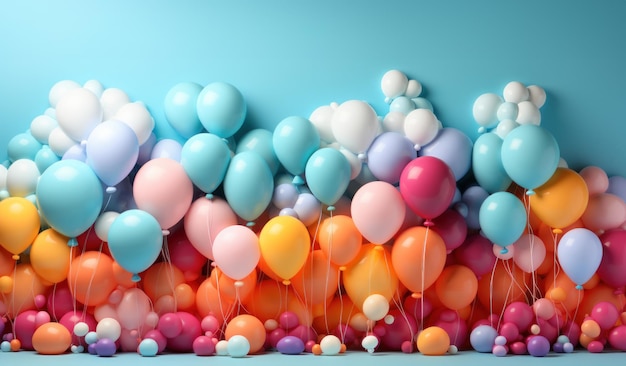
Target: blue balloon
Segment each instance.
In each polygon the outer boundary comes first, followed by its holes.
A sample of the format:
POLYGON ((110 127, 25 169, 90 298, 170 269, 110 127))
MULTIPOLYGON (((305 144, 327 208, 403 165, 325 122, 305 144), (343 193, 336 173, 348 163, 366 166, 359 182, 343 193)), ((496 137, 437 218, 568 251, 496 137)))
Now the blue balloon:
MULTIPOLYGON (((72 239, 86 231, 95 221, 98 217, 103 203, 103 192, 100 180, 88 165, 78 160, 68 159, 70 160, 61 160, 53 164, 40 175, 36 190, 37 202, 41 214, 47 223, 58 232, 72 239)), ((76 244, 73 239, 69 245, 76 244)))
POLYGON ((139 344, 138 349, 138 351, 142 357, 153 357, 157 355, 158 353, 158 344, 154 339, 150 338, 143 338, 139 344))
POLYGON ((296 176, 301 175, 305 170, 307 162, 311 156, 320 146, 320 138, 319 133, 314 125, 307 118, 296 116, 291 116, 282 120, 274 129, 272 142, 277 158, 288 172, 296 176))
POLYGON ((114 219, 109 228, 108 237, 108 247, 113 257, 120 266, 133 274, 133 279, 135 282, 139 281, 138 273, 142 272, 151 266, 156 260, 160 254, 163 242, 163 234, 159 222, 152 215, 145 211, 138 209, 132 209, 123 212, 114 219))
POLYGON ((471 163, 473 144, 470 138, 458 129, 448 127, 440 129, 436 137, 429 143, 421 148, 419 152, 419 156, 429 156, 436 157, 445 162, 453 171, 456 181, 458 181, 465 176, 470 169, 471 163))
POLYGON ((80 144, 75 144, 70 147, 62 156, 62 160, 75 160, 83 162, 86 162, 87 159, 85 146, 84 146, 80 144))
POLYGON ((7 155, 10 161, 15 161, 21 159, 25 159, 34 160, 37 153, 41 148, 42 144, 29 133, 20 133, 11 138, 8 143, 7 148, 7 155))
POLYGON ((215 191, 223 181, 231 159, 231 151, 224 140, 216 135, 208 133, 200 133, 189 138, 182 147, 180 163, 191 180, 199 189, 206 193, 211 193, 215 191))
POLYGON ((101 123, 96 126, 88 136, 86 147, 86 151, 87 163, 102 181, 110 187, 113 187, 123 180, 131 172, 137 161, 139 152, 139 144, 136 133, 126 123, 114 120, 110 120, 101 123))
POLYGON ((182 153, 182 146, 177 140, 171 139, 162 139, 157 141, 151 150, 150 159, 167 158, 180 162, 182 153))
POLYGON ((475 178, 478 184, 488 192, 493 193, 506 190, 511 185, 512 181, 506 172, 502 163, 501 157, 501 153, 503 141, 497 134, 491 132, 480 135, 474 144, 472 155, 472 167, 475 178))
POLYGON ((418 97, 414 98, 410 98, 415 105, 417 110, 418 109, 428 109, 432 111, 434 111, 432 104, 429 100, 423 97, 418 97))
POLYGON ((372 174, 379 180, 387 182, 393 185, 398 184, 402 172, 404 168, 409 162, 417 157, 417 153, 411 141, 406 138, 403 134, 396 132, 384 132, 376 137, 368 149, 367 154, 367 164, 372 174))
POLYGON ((202 132, 203 126, 198 116, 197 107, 197 103, 198 97, 203 89, 202 85, 192 82, 181 82, 172 87, 166 95, 164 102, 164 111, 166 119, 175 131, 185 138, 189 138, 198 133, 202 132))
MULTIPOLYGON (((504 247, 513 243, 520 238, 526 228, 527 222, 527 215, 526 210, 523 204, 516 196, 509 192, 496 192, 487 197, 483 202, 480 208, 479 215, 480 226, 483 234, 495 244, 504 247)), ((505 247, 503 254, 507 252, 505 247)))
POLYGON ((335 209, 332 206, 338 201, 345 192, 350 182, 351 174, 351 168, 347 159, 341 152, 336 149, 327 147, 315 151, 307 161, 305 172, 306 182, 313 195, 320 201, 329 206, 329 210, 335 209))
POLYGON ((50 166, 61 159, 50 149, 48 145, 43 145, 41 149, 37 153, 34 160, 40 173, 43 172, 50 166))
POLYGON ((473 349, 478 352, 483 353, 491 353, 498 333, 496 329, 491 326, 487 325, 479 325, 471 331, 470 336, 470 343, 473 349))
POLYGON ((582 285, 591 279, 601 264, 603 253, 603 248, 602 243, 598 236, 593 232, 585 228, 576 228, 564 233, 557 246, 557 258, 562 269, 572 281, 576 284, 578 289, 582 289, 582 285))
POLYGON ((258 218, 268 206, 271 202, 274 189, 274 183, 273 176, 266 162, 256 153, 249 151, 244 151, 234 156, 231 160, 225 175, 223 183, 225 198, 235 213, 240 217, 252 224, 254 220, 258 218))
POLYGON ((198 96, 196 107, 198 116, 202 124, 207 131, 223 138, 227 138, 232 136, 240 129, 244 122, 247 112, 247 106, 241 92, 231 84, 223 82, 213 82, 204 87, 198 96))
POLYGON ((501 154, 501 158, 504 169, 513 181, 519 185, 529 190, 531 195, 533 189, 542 185, 550 179, 558 166, 560 158, 560 150, 556 140, 552 134, 545 129, 539 126, 531 124, 524 124, 515 128, 505 136, 502 147, 501 154))
POLYGON ((389 111, 391 112, 396 111, 406 115, 413 110, 416 109, 415 103, 409 98, 405 96, 401 96, 394 98, 391 102, 389 106, 389 111))
MULTIPOLYGON (((295 203, 294 202, 293 210, 295 213, 297 218, 306 226, 312 225, 320 220, 321 212, 322 211, 321 202, 311 193, 304 192, 299 194, 295 203)), ((285 213, 281 210, 281 214, 291 212, 285 209, 285 213)))
POLYGON ((245 151, 253 151, 260 155, 267 163, 273 175, 275 175, 280 167, 280 162, 274 150, 273 143, 273 133, 265 129, 253 129, 244 134, 238 141, 236 149, 236 154, 245 151))

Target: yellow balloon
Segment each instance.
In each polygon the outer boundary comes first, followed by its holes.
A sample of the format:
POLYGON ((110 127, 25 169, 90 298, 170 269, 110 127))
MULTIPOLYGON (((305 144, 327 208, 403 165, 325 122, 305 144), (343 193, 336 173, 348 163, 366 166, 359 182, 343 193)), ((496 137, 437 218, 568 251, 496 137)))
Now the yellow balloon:
POLYGON ((19 254, 25 251, 31 244, 39 232, 41 221, 37 209, 33 203, 27 199, 22 197, 10 197, 0 201, 0 244, 8 251, 13 254, 14 259, 19 259, 19 254))
POLYGON ((274 217, 267 222, 263 227, 259 235, 259 243, 262 257, 268 267, 277 275, 282 279, 285 285, 290 284, 290 280, 302 267, 305 263, 311 250, 311 241, 307 227, 299 220, 291 216, 283 215, 274 217))
POLYGON ((69 271, 71 250, 67 243, 69 238, 64 236, 53 229, 46 229, 37 235, 30 249, 30 262, 35 272, 42 278, 52 283, 58 283, 66 279, 69 271))

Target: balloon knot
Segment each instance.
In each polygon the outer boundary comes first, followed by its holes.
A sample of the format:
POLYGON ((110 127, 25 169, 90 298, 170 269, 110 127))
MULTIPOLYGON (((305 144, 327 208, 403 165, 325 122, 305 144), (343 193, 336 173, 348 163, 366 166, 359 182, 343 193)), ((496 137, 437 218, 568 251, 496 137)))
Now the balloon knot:
POLYGON ((141 279, 141 277, 136 273, 135 272, 132 276, 132 281, 135 282, 139 282, 141 279))
POLYGON ((372 248, 377 251, 381 252, 385 249, 381 246, 383 245, 376 245, 372 248))
POLYGON ((291 284, 290 280, 285 279, 285 280, 282 281, 282 282, 285 286, 289 286, 291 284))
POLYGON ((78 242, 76 238, 70 238, 68 241, 68 246, 70 247, 74 247, 78 246, 78 242))
POLYGON ((482 134, 486 132, 486 128, 483 126, 482 126, 478 129, 478 133, 482 134))
POLYGON ((297 175, 293 178, 292 182, 294 185, 299 186, 304 184, 305 183, 303 179, 303 178, 298 175, 297 175))
POLYGON ((18 261, 20 258, 20 256, 16 254, 15 253, 12 257, 13 260, 18 261))
POLYGON ((505 247, 503 247, 500 252, 500 254, 506 254, 510 251, 505 247))
POLYGON ((244 282, 240 280, 238 280, 234 282, 234 286, 238 288, 239 288, 244 286, 244 282))
POLYGON ((579 290, 583 290, 583 286, 579 284, 580 285, 576 285, 576 289, 579 290))
POLYGON ((531 189, 530 189, 526 191, 526 195, 529 196, 534 195, 535 193, 535 191, 531 189))
POLYGON ((560 229, 556 228, 551 231, 555 234, 561 234, 564 232, 560 229))
POLYGON ((360 162, 361 161, 362 163, 366 163, 367 161, 367 157, 366 153, 359 153, 357 156, 360 162))
POLYGON ((106 193, 108 194, 112 194, 116 192, 117 190, 117 188, 112 186, 110 186, 106 188, 106 193))
POLYGON ((211 200, 214 198, 213 194, 211 193, 207 193, 205 196, 206 199, 211 200))
POLYGON ((414 150, 419 151, 421 150, 421 145, 419 144, 415 144, 414 146, 414 150))
POLYGON ((255 226, 255 222, 251 221, 248 221, 246 224, 247 227, 251 227, 255 226))
POLYGON ((341 271, 345 271, 347 269, 346 266, 340 266, 339 269, 341 271))
POLYGON ((411 297, 415 299, 420 299, 422 298, 422 294, 418 292, 415 292, 411 294, 411 297))
POLYGON ((336 208, 334 207, 336 206, 330 205, 327 207, 327 210, 330 212, 335 211, 336 208))
POLYGON ((163 229, 162 231, 162 235, 164 236, 168 236, 170 233, 170 231, 166 229, 163 229))
POLYGON ((428 220, 428 219, 424 221, 423 225, 426 227, 430 227, 435 226, 435 224, 432 220, 428 220))

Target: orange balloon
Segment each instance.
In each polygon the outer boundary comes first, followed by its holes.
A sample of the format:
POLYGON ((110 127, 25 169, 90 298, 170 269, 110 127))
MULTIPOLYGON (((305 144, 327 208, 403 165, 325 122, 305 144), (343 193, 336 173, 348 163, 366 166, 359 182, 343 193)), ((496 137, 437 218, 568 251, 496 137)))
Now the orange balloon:
POLYGON ((32 310, 36 309, 35 300, 35 296, 44 294, 46 290, 46 286, 42 282, 40 278, 35 272, 30 264, 22 263, 17 264, 11 277, 5 277, 12 280, 11 283, 12 287, 10 292, 3 294, 4 302, 7 314, 9 318, 14 318, 17 314, 26 310, 32 310))
POLYGON ((398 288, 399 281, 391 261, 389 250, 384 246, 368 243, 363 245, 360 252, 352 263, 347 266, 346 270, 342 272, 343 278, 343 283, 347 294, 358 309, 362 312, 362 307, 363 303, 368 296, 375 293, 382 295, 390 302, 398 288))
POLYGON ((567 168, 559 167, 548 181, 541 186, 534 189, 535 194, 529 196, 530 202, 530 208, 539 219, 554 229, 561 229, 570 225, 580 218, 586 210, 589 199, 589 191, 584 179, 575 171, 567 168))
POLYGON ((583 290, 576 290, 576 294, 581 296, 582 300, 580 303, 577 314, 576 322, 581 325, 585 318, 589 313, 590 315, 593 308, 597 303, 605 301, 613 304, 620 310, 626 302, 626 296, 622 293, 616 293, 615 289, 601 282, 592 288, 583 290))
POLYGON ((154 301, 165 295, 169 295, 173 296, 175 287, 185 282, 184 273, 177 267, 174 264, 166 262, 157 262, 148 268, 143 274, 141 283, 146 294, 154 301))
POLYGON ((240 335, 245 337, 250 344, 249 354, 254 354, 260 352, 264 348, 266 337, 266 331, 263 323, 257 318, 248 314, 243 314, 237 316, 230 321, 229 321, 225 331, 225 339, 228 340, 235 335, 240 335))
POLYGON ((548 273, 545 280, 545 298, 549 299, 555 304, 556 308, 561 310, 572 317, 576 309, 582 300, 582 294, 575 288, 576 284, 570 280, 563 270, 558 272, 555 278, 554 273, 548 273))
POLYGON ((110 294, 117 287, 113 271, 113 259, 106 254, 94 251, 87 251, 72 260, 68 276, 68 284, 71 292, 76 300, 88 306, 95 306, 106 302, 110 294))
POLYGON ((14 259, 12 258, 12 254, 6 250, 4 248, 0 247, 0 276, 9 275, 13 273, 14 267, 16 263, 14 259))
POLYGON ((435 326, 431 326, 420 332, 416 342, 417 350, 424 355, 432 356, 443 355, 447 352, 450 346, 450 338, 447 332, 442 328, 435 326))
POLYGON ((318 334, 329 334, 340 324, 349 324, 351 319, 359 310, 354 305, 348 296, 344 295, 336 295, 327 305, 323 307, 323 313, 313 319, 312 326, 318 334))
POLYGON ((217 267, 213 267, 209 278, 213 287, 219 291, 220 295, 239 302, 243 302, 251 296, 257 281, 257 272, 253 271, 241 280, 237 281, 227 276, 217 267))
POLYGON ((292 278, 291 283, 294 289, 300 296, 307 305, 323 304, 329 299, 333 297, 338 287, 339 268, 331 262, 325 254, 320 250, 314 250, 309 257, 300 271, 292 278))
POLYGON ((136 286, 136 282, 132 280, 133 274, 122 267, 118 262, 114 260, 112 267, 115 279, 118 284, 119 285, 125 288, 131 288, 136 286))
POLYGON ((211 280, 208 278, 201 283, 196 292, 196 306, 200 316, 205 317, 209 315, 214 315, 220 324, 220 326, 232 318, 236 309, 236 304, 234 300, 225 296, 221 296, 219 291, 212 285, 211 280))
POLYGON ((329 257, 331 261, 338 266, 345 266, 351 262, 358 254, 363 242, 362 236, 355 224, 350 216, 342 215, 334 215, 323 220, 319 228, 318 239, 321 250, 329 257))
POLYGON ((57 355, 65 353, 70 348, 72 340, 72 337, 68 329, 60 323, 52 322, 41 324, 32 335, 32 343, 34 350, 40 354, 47 355, 57 355))
POLYGON ((471 304, 475 299, 478 287, 478 281, 473 271, 467 267, 462 265, 452 265, 445 268, 435 283, 435 289, 438 297, 443 304, 448 308, 454 310, 459 310, 471 304))
POLYGON ((274 217, 267 222, 261 230, 259 237, 259 243, 261 251, 261 255, 269 268, 275 273, 287 284, 292 277, 300 270, 305 263, 311 249, 311 241, 307 227, 299 220, 291 216, 285 215, 274 217))
POLYGON ((480 303, 487 309, 496 314, 500 314, 509 303, 516 301, 525 301, 525 296, 526 292, 530 287, 532 276, 524 272, 518 267, 514 265, 512 259, 506 261, 498 260, 496 263, 495 271, 481 277, 478 283, 477 297, 480 303))
POLYGON ((245 309, 263 322, 270 319, 277 320, 282 312, 289 311, 293 312, 298 316, 299 324, 310 325, 312 321, 312 317, 311 312, 302 302, 291 286, 287 286, 275 280, 268 279, 260 281, 255 288, 252 294, 243 304, 245 309))
POLYGON ((3 217, 0 221, 0 244, 8 251, 14 255, 14 259, 19 259, 19 254, 25 251, 31 244, 36 237, 40 229, 41 221, 36 207, 32 202, 25 198, 21 197, 10 197, 0 201, 0 217, 3 217))
POLYGON ((399 279, 409 290, 415 293, 421 293, 432 285, 439 276, 444 268, 446 260, 447 252, 445 244, 440 235, 427 227, 417 226, 406 230, 398 236, 393 245, 391 261, 399 279))
POLYGON ((176 286, 174 290, 174 298, 176 302, 176 311, 184 311, 186 312, 195 313, 195 307, 196 293, 194 289, 187 283, 183 283, 176 286))
POLYGON ((67 244, 69 238, 52 229, 46 229, 37 235, 30 249, 30 261, 36 273, 44 279, 52 283, 58 283, 66 279, 69 270, 71 255, 71 249, 67 244))

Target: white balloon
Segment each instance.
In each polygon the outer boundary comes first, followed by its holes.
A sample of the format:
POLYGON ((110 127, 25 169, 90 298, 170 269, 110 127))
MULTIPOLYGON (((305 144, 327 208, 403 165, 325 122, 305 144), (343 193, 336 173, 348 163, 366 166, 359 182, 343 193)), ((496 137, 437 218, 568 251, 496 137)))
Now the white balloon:
POLYGON ((320 342, 320 347, 323 355, 336 355, 340 353, 341 349, 341 342, 337 336, 331 335, 325 335, 320 342))
POLYGON ((315 109, 311 114, 309 118, 311 122, 316 128, 319 134, 322 141, 327 143, 331 143, 335 141, 332 130, 332 118, 334 111, 338 105, 337 103, 332 103, 331 105, 321 106, 315 109))
POLYGON ((49 107, 44 111, 44 115, 48 116, 56 120, 56 112, 55 108, 49 107))
POLYGON ((100 97, 100 102, 102 106, 103 110, 103 120, 108 120, 112 118, 123 105, 130 103, 130 99, 126 92, 118 88, 106 88, 102 93, 100 97))
POLYGON ((61 80, 53 85, 49 92, 48 99, 49 99, 49 103, 52 108, 56 108, 59 101, 71 90, 76 89, 81 87, 79 83, 71 80, 61 80))
POLYGON ((389 103, 393 99, 399 96, 403 95, 407 88, 409 81, 406 75, 402 72, 398 70, 388 70, 383 76, 381 82, 381 87, 382 91, 386 98, 386 102, 389 103))
POLYGON ((528 100, 529 96, 529 92, 525 85, 518 81, 511 81, 504 87, 503 94, 504 99, 506 102, 519 103, 528 100))
POLYGON ((360 154, 366 151, 381 129, 380 122, 376 113, 372 107, 366 102, 358 100, 349 100, 339 105, 334 112, 332 119, 332 131, 335 138, 341 145, 356 154, 360 154))
POLYGON ((389 311, 389 302, 383 295, 375 293, 377 294, 372 294, 367 297, 362 304, 363 312, 368 319, 375 321, 381 320, 386 316, 389 311))
POLYGON ((48 139, 48 144, 51 149, 57 156, 62 157, 68 149, 77 144, 74 140, 69 137, 60 127, 55 127, 51 132, 48 139))
POLYGON ((91 131, 102 121, 103 111, 98 97, 89 90, 82 88, 77 88, 67 92, 59 101, 56 108, 56 115, 58 124, 69 137, 78 142, 85 141, 88 137, 91 131))
MULTIPOLYGON (((8 170, 4 165, 0 164, 0 192, 3 191, 5 191, 7 187, 6 185, 8 170)), ((2 199, 1 197, 0 200, 2 199)))
POLYGON ((529 100, 538 108, 540 108, 545 104, 546 100, 546 94, 545 90, 541 87, 536 85, 531 85, 527 88, 529 92, 529 100))
POLYGON ((440 128, 440 124, 436 116, 428 109, 415 109, 407 115, 404 121, 404 134, 410 141, 414 143, 416 150, 420 150, 422 146, 426 145, 436 137, 440 128))
POLYGON ((18 159, 11 164, 7 170, 6 185, 7 190, 10 196, 15 197, 26 197, 31 194, 35 193, 40 173, 35 162, 29 159, 18 159))
POLYGON ((559 160, 558 167, 563 168, 568 168, 568 164, 566 160, 561 157, 559 160))
POLYGON ((497 126, 495 132, 500 138, 504 139, 508 133, 514 129, 515 128, 519 126, 519 124, 512 120, 507 119, 500 121, 497 126))
POLYGON ((94 225, 95 231, 99 239, 105 242, 108 242, 108 235, 109 229, 114 220, 119 216, 119 213, 114 211, 106 211, 99 215, 94 225))
POLYGON ((155 124, 154 120, 144 104, 139 102, 134 102, 123 105, 117 112, 113 118, 114 119, 124 122, 132 128, 138 139, 139 145, 141 145, 146 141, 147 141, 154 128, 155 124))
POLYGON ((517 118, 519 109, 518 108, 518 104, 510 102, 504 102, 498 107, 497 112, 497 117, 499 121, 501 121, 507 119, 515 120, 517 118))
POLYGON ((338 150, 345 156, 350 165, 351 169, 351 175, 350 180, 353 180, 360 174, 363 164, 359 157, 350 151, 344 148, 340 147, 338 150))
POLYGON ((115 342, 118 340, 121 334, 121 325, 116 319, 108 317, 109 318, 104 318, 99 321, 96 327, 96 333, 99 339, 107 338, 115 342))
POLYGON ((492 93, 486 93, 479 96, 475 101, 473 105, 473 116, 478 125, 484 129, 493 127, 498 124, 497 112, 498 108, 503 102, 502 98, 496 94, 492 93))
POLYGON ((541 114, 538 108, 532 102, 528 101, 523 101, 518 104, 518 115, 515 121, 521 124, 527 124, 540 125, 541 121, 541 114))
POLYGON ((104 90, 104 88, 102 84, 97 80, 88 80, 88 81, 84 83, 83 88, 87 89, 94 93, 99 99, 104 90))
POLYGON ((215 347, 215 351, 217 356, 228 356, 229 352, 228 351, 228 341, 224 340, 220 340, 216 343, 215 347))
POLYGON ((422 84, 418 81, 412 79, 408 81, 406 90, 403 94, 409 98, 415 98, 419 96, 422 92, 422 84))
POLYGON ((393 132, 404 133, 404 122, 406 115, 398 111, 391 111, 385 115, 382 125, 385 132, 393 132))
POLYGON ((371 350, 372 351, 378 346, 379 342, 378 338, 376 336, 372 335, 367 335, 369 336, 366 336, 362 339, 361 344, 363 348, 369 351, 371 350))
POLYGON ((36 140, 42 144, 48 144, 48 141, 51 131, 58 126, 57 121, 51 117, 46 115, 39 115, 32 120, 30 126, 29 130, 31 134, 36 140))

